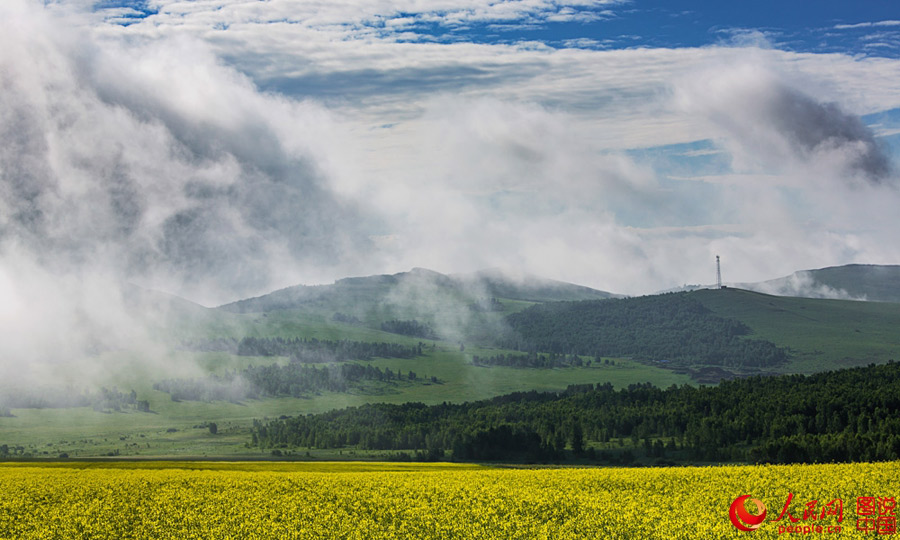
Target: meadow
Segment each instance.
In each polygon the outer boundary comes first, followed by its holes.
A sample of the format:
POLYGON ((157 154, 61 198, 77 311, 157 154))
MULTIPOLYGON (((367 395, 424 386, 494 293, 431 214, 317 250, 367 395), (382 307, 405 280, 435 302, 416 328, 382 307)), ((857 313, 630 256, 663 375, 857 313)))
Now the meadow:
POLYGON ((733 500, 747 493, 767 506, 767 518, 751 536, 772 539, 787 525, 811 528, 803 537, 850 538, 877 535, 856 529, 874 526, 878 516, 868 517, 869 501, 885 513, 900 492, 900 463, 822 465, 655 468, 492 468, 476 465, 371 463, 77 462, 0 465, 0 539, 137 538, 565 538, 748 538, 728 518, 733 500))
MULTIPOLYGON (((426 310, 406 312, 390 303, 380 304, 363 295, 375 311, 359 313, 363 324, 348 324, 331 320, 338 309, 350 313, 351 300, 262 313, 235 313, 189 306, 171 310, 174 321, 156 331, 168 347, 136 351, 107 351, 86 360, 87 366, 76 363, 58 371, 59 379, 75 380, 93 364, 104 365, 104 385, 127 393, 133 389, 139 399, 148 401, 150 413, 130 409, 97 411, 89 407, 64 408, 12 408, 8 417, 0 417, 0 444, 16 449, 14 456, 48 457, 143 456, 195 458, 232 456, 235 460, 262 456, 258 449, 247 448, 252 420, 311 414, 369 403, 458 403, 485 399, 518 391, 560 391, 573 384, 612 384, 616 389, 647 381, 661 388, 696 383, 686 374, 663 368, 663 364, 643 363, 627 358, 610 358, 610 364, 542 369, 473 365, 473 357, 515 353, 474 339, 463 342, 425 341, 424 354, 413 358, 376 358, 361 363, 402 373, 414 372, 425 382, 389 381, 340 393, 325 391, 298 398, 284 396, 236 401, 174 401, 171 395, 153 388, 155 382, 171 378, 197 378, 239 371, 251 365, 287 364, 287 357, 259 357, 184 349, 182 341, 222 338, 313 338, 321 340, 346 340, 415 346, 424 340, 376 329, 384 317, 414 317, 433 325, 435 321, 422 315, 426 310), (211 421, 219 426, 216 435, 206 429, 211 421), (431 385, 430 376, 440 381, 431 385)), ((775 297, 736 289, 695 291, 692 295, 718 316, 741 320, 753 330, 749 338, 768 340, 791 351, 789 361, 770 372, 809 373, 884 362, 900 356, 896 327, 900 324, 900 304, 775 297)), ((502 317, 529 307, 534 302, 502 299, 503 312, 472 313, 464 305, 449 304, 471 315, 466 324, 492 330, 502 317)), ((312 458, 344 459, 348 454, 310 449, 312 458)), ((359 458, 391 459, 384 455, 363 456, 359 458)))
MULTIPOLYGON (((168 394, 153 389, 151 382, 164 377, 162 373, 142 381, 122 380, 120 388, 136 390, 139 398, 149 400, 151 413, 129 410, 98 412, 89 407, 68 408, 13 409, 14 417, 0 417, 0 444, 23 447, 22 453, 35 457, 56 457, 64 453, 73 458, 114 454, 120 456, 177 456, 184 457, 231 456, 241 458, 261 455, 259 450, 244 447, 250 440, 249 429, 253 419, 276 418, 282 415, 299 415, 370 403, 391 403, 420 402, 434 404, 479 400, 511 392, 535 389, 559 391, 571 384, 611 382, 616 388, 655 379, 666 385, 686 383, 687 376, 622 359, 609 366, 539 370, 504 367, 473 367, 464 354, 442 346, 422 357, 411 359, 376 359, 369 362, 374 366, 439 378, 440 384, 410 385, 404 381, 387 384, 377 393, 354 392, 350 393, 324 392, 306 399, 286 397, 246 400, 239 402, 211 401, 173 401, 168 394), (214 435, 207 430, 207 422, 217 422, 218 432, 214 435)), ((283 358, 236 357, 222 353, 182 353, 183 361, 207 366, 210 372, 239 368, 246 364, 287 363, 283 358)), ((471 348, 477 354, 483 349, 471 348)))
POLYGON ((754 330, 751 338, 767 340, 781 347, 786 347, 791 354, 791 359, 776 371, 783 373, 811 373, 886 362, 892 359, 900 361, 900 342, 896 330, 900 324, 900 305, 895 303, 816 299, 772 296, 739 289, 700 290, 693 293, 694 297, 719 316, 739 320, 754 330))

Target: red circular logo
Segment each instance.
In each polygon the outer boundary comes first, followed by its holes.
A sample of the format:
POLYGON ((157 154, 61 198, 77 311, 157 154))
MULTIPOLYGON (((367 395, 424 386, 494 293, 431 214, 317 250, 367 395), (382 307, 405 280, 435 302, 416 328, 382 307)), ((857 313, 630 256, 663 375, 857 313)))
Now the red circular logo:
POLYGON ((732 524, 739 530, 748 532, 756 530, 762 524, 765 519, 767 510, 765 505, 758 499, 750 499, 757 506, 757 515, 751 514, 746 508, 744 503, 751 496, 749 494, 738 497, 730 506, 729 515, 732 524))

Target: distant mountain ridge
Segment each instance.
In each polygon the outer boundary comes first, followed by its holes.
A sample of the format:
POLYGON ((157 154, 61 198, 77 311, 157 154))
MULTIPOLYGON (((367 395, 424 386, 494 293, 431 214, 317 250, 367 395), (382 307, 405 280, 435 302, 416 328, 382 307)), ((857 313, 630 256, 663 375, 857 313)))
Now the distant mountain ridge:
POLYGON ((762 282, 735 285, 739 287, 775 295, 809 298, 838 299, 900 303, 900 265, 850 264, 819 269, 798 271, 788 276, 762 282))
POLYGON ((543 278, 528 274, 512 277, 497 269, 491 269, 472 274, 449 276, 459 283, 480 284, 485 287, 491 296, 505 299, 539 302, 619 298, 624 296, 618 294, 560 281, 543 278))
MULTIPOLYGON (((900 303, 900 265, 849 264, 845 265, 798 271, 788 276, 760 282, 728 283, 728 286, 778 296, 808 298, 900 303)), ((659 291, 654 294, 662 294, 672 292, 685 292, 715 288, 712 284, 705 285, 697 284, 683 286, 659 291)))
MULTIPOLYGON (((237 313, 256 313, 314 307, 364 305, 387 301, 397 302, 397 296, 412 296, 421 300, 430 297, 464 303, 493 298, 540 303, 546 302, 619 298, 624 296, 587 287, 526 274, 513 276, 501 270, 493 269, 467 274, 445 274, 422 268, 414 268, 408 272, 343 278, 329 285, 299 285, 277 290, 261 296, 245 299, 219 306, 219 310, 237 313)), ((850 264, 825 268, 799 271, 784 277, 756 283, 735 283, 731 286, 779 296, 900 303, 900 265, 850 264)), ((698 286, 685 286, 679 290, 694 290, 708 287, 698 286)))
POLYGON ((527 275, 513 277, 497 269, 468 274, 448 275, 422 268, 414 268, 408 272, 338 279, 333 284, 311 286, 299 285, 277 290, 262 296, 236 301, 217 308, 226 311, 244 313, 294 309, 312 305, 319 305, 339 300, 343 304, 355 302, 364 303, 377 302, 401 291, 405 294, 414 295, 436 294, 468 300, 493 297, 502 299, 535 302, 608 299, 621 296, 611 293, 569 283, 527 275))

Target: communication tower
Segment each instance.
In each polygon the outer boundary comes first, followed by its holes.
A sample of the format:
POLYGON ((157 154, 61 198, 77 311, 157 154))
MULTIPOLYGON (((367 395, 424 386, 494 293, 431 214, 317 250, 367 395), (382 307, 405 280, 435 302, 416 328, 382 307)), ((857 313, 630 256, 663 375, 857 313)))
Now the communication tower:
POLYGON ((721 273, 720 258, 717 254, 716 259, 716 289, 722 289, 722 280, 721 273))

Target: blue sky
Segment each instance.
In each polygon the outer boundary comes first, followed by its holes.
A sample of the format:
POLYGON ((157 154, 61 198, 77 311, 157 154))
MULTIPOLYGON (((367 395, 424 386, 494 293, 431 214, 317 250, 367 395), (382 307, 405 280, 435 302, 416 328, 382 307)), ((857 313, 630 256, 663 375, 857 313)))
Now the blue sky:
MULTIPOLYGON (((599 3, 585 2, 559 8, 551 3, 538 9, 517 11, 513 15, 485 20, 442 20, 438 17, 422 17, 420 12, 387 11, 365 22, 373 27, 385 29, 385 21, 404 18, 416 19, 405 29, 416 35, 406 39, 435 39, 443 42, 466 41, 481 43, 513 43, 523 41, 539 41, 555 47, 577 46, 602 49, 640 47, 697 47, 732 41, 734 37, 749 33, 761 33, 776 47, 801 52, 863 54, 896 58, 900 51, 900 10, 890 0, 840 1, 817 1, 814 6, 807 2, 792 1, 723 2, 683 0, 679 1, 635 1, 599 3)), ((145 0, 103 0, 92 5, 96 11, 115 11, 120 24, 129 24, 157 13, 167 3, 145 0)))
POLYGON ((575 46, 603 49, 638 47, 697 47, 732 41, 742 35, 761 33, 777 47, 800 52, 833 52, 882 56, 896 58, 900 50, 900 15, 896 6, 887 1, 873 1, 854 3, 843 1, 816 2, 814 8, 804 2, 740 2, 688 1, 676 2, 634 2, 608 9, 583 9, 575 12, 596 17, 594 21, 553 22, 514 24, 479 24, 461 28, 438 25, 424 25, 418 29, 421 33, 445 39, 457 39, 488 43, 513 42, 524 40, 542 41, 554 47, 575 46))
POLYGON ((49 224, 39 230, 24 216, 0 252, 34 245, 25 259, 40 267, 51 253, 81 254, 77 261, 103 261, 103 272, 212 304, 291 285, 422 267, 448 273, 502 267, 632 295, 712 280, 715 255, 723 257, 726 281, 745 282, 775 278, 803 269, 851 263, 900 264, 897 157, 900 146, 900 11, 890 2, 736 2, 577 0, 329 0, 142 0, 10 0, 0 5, 0 60, 17 85, 1 105, 27 121, 29 129, 0 134, 9 148, 32 148, 35 156, 0 155, 0 173, 51 164, 29 174, 35 189, 7 190, 0 198, 2 208, 31 208, 39 201, 49 224))

